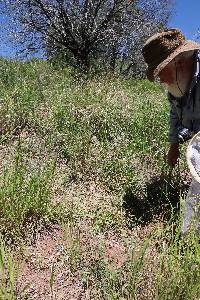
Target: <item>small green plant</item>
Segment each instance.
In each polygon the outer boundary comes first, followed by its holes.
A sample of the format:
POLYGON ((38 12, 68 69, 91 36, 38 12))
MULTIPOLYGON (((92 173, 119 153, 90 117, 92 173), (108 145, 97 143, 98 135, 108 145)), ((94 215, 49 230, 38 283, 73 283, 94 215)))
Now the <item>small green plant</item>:
POLYGON ((55 267, 54 262, 51 267, 51 274, 49 283, 51 292, 51 299, 53 300, 54 298, 54 292, 53 287, 55 279, 55 267))
POLYGON ((46 166, 42 169, 36 172, 29 173, 24 161, 22 145, 19 139, 16 149, 16 154, 14 160, 13 165, 5 168, 0 180, 0 184, 1 188, 0 193, 0 206, 1 214, 0 219, 1 229, 1 233, 14 240, 21 236, 22 237, 25 229, 31 226, 34 234, 34 226, 43 221, 53 219, 56 212, 51 205, 51 183, 54 173, 54 165, 46 166))
POLYGON ((0 234, 0 300, 14 300, 16 299, 15 280, 15 265, 12 256, 7 249, 3 240, 2 236, 0 234))
POLYGON ((72 218, 71 219, 70 217, 68 222, 62 225, 63 229, 63 233, 64 249, 63 253, 64 255, 64 261, 65 263, 69 268, 72 273, 77 271, 81 258, 81 254, 80 237, 80 233, 78 228, 76 228, 75 224, 72 218))
POLYGON ((200 291, 200 248, 197 235, 192 232, 190 233, 183 239, 178 238, 180 233, 178 231, 172 241, 162 249, 162 251, 160 254, 160 258, 156 275, 156 285, 155 298, 156 300, 161 299, 165 300, 170 299, 185 299, 194 300, 198 299, 200 291))

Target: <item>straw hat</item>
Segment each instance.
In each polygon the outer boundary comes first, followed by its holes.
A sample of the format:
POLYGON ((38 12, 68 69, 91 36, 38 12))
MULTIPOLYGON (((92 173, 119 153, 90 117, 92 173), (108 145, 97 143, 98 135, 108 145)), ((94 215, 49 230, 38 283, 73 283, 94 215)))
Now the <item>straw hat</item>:
POLYGON ((192 139, 191 139, 186 152, 187 163, 190 170, 190 172, 193 178, 200 183, 200 132, 198 132, 198 133, 194 135, 192 139))
POLYGON ((186 40, 184 35, 180 30, 175 28, 172 28, 156 34, 147 40, 142 49, 142 53, 146 62, 148 66, 147 73, 147 77, 150 81, 154 81, 155 78, 164 67, 174 58, 181 53, 192 50, 200 49, 200 44, 190 40, 186 40))

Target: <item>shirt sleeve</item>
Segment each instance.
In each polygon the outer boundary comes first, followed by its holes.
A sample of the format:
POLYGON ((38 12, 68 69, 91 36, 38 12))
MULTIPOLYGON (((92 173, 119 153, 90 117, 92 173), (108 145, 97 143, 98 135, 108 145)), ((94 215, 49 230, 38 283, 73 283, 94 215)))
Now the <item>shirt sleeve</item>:
POLYGON ((172 96, 169 94, 168 93, 168 98, 170 105, 169 125, 169 142, 172 144, 178 143, 178 128, 180 125, 180 120, 177 111, 177 109, 172 96))

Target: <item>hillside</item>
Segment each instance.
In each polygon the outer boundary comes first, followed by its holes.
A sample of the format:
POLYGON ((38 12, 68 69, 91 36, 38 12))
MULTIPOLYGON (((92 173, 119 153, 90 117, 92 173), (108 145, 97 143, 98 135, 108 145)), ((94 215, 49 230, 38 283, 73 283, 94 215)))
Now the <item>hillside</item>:
POLYGON ((185 161, 185 145, 182 150, 182 158, 178 167, 172 172, 165 163, 165 157, 168 145, 167 139, 168 129, 168 105, 165 95, 157 85, 144 81, 120 78, 108 75, 86 79, 68 68, 60 70, 41 60, 22 62, 8 61, 0 59, 0 209, 1 213, 0 220, 1 245, 0 252, 0 300, 11 299, 83 299, 107 300, 144 299, 178 299, 197 300, 200 293, 200 247, 196 236, 191 233, 184 242, 179 239, 181 222, 182 206, 190 178, 185 161))

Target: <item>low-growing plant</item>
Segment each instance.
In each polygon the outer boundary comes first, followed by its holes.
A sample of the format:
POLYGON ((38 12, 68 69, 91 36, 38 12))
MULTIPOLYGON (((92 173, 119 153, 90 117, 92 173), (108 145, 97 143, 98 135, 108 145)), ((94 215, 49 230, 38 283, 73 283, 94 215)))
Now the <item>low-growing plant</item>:
POLYGON ((3 300, 15 300, 16 298, 15 276, 16 271, 15 269, 16 267, 12 256, 9 252, 1 235, 0 236, 0 299, 3 300))
MULTIPOLYGON (((167 245, 163 244, 160 252, 156 275, 156 281, 155 298, 156 300, 161 299, 165 300, 170 299, 187 299, 194 300, 198 299, 200 291, 200 250, 199 239, 196 233, 192 231, 184 238, 180 238, 180 227, 178 223, 176 226, 176 230, 173 237, 167 245)), ((162 234, 166 236, 165 232, 162 234)))
POLYGON ((51 187, 54 174, 55 164, 43 166, 39 170, 29 173, 23 156, 23 151, 21 143, 19 138, 16 148, 16 153, 12 165, 6 166, 5 167, 1 176, 0 181, 1 190, 0 191, 0 206, 1 214, 0 219, 1 229, 1 233, 13 239, 16 239, 24 234, 24 228, 30 227, 34 234, 34 226, 36 226, 43 222, 53 219, 56 212, 51 204, 51 187))
POLYGON ((62 227, 63 229, 63 237, 64 247, 63 252, 64 262, 71 272, 76 272, 79 267, 81 258, 80 236, 80 234, 79 230, 75 225, 72 218, 69 218, 68 223, 63 223, 62 227))

